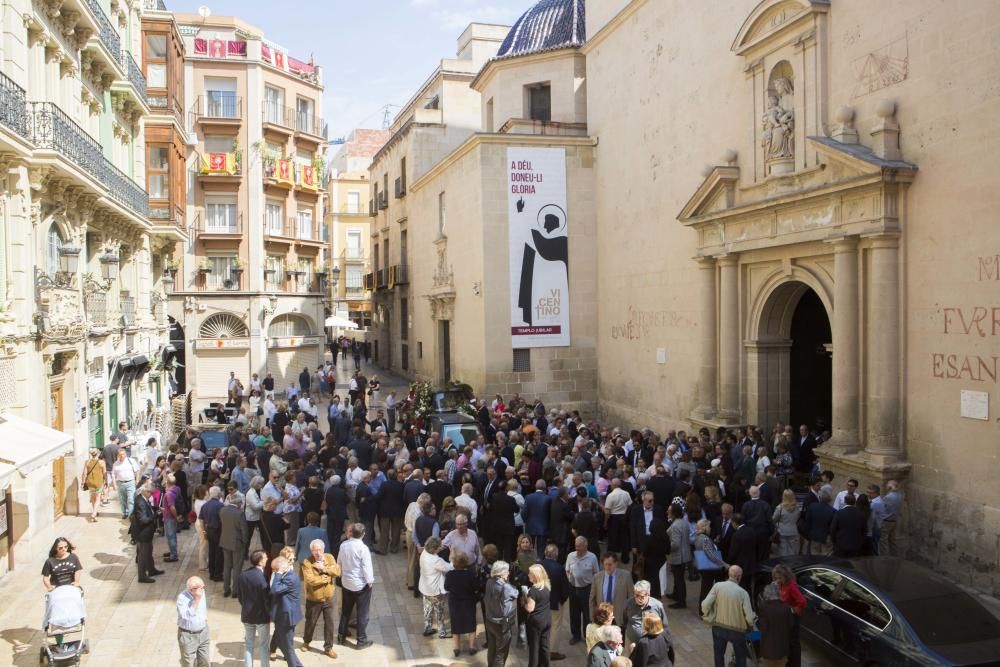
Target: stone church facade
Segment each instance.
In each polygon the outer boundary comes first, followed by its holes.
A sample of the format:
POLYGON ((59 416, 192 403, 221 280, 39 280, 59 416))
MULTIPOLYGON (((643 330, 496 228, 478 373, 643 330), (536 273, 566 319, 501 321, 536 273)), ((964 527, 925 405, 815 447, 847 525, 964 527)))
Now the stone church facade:
POLYGON ((822 465, 838 473, 837 488, 849 476, 868 483, 902 478, 906 490, 908 554, 994 596, 1000 589, 1000 489, 993 477, 1000 422, 996 401, 1000 363, 1000 245, 991 172, 999 164, 996 149, 998 79, 995 69, 1000 8, 989 2, 962 3, 775 0, 697 4, 588 1, 587 81, 589 133, 598 140, 595 158, 599 272, 598 403, 605 418, 660 428, 755 424, 769 430, 777 421, 831 429, 832 441, 821 448, 822 465))

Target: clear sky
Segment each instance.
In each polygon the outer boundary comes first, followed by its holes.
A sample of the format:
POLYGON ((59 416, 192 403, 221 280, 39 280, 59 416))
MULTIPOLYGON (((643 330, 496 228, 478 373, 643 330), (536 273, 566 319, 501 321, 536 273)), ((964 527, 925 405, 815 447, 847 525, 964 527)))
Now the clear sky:
POLYGON ((214 16, 235 15, 261 29, 267 38, 287 48, 293 57, 307 61, 311 53, 324 70, 324 114, 329 124, 331 138, 345 135, 354 127, 381 127, 383 107, 387 104, 403 105, 433 71, 442 57, 454 57, 458 37, 470 21, 510 24, 533 4, 535 0, 371 0, 365 1, 325 0, 164 0, 171 11, 196 13, 199 6, 208 6, 214 16))

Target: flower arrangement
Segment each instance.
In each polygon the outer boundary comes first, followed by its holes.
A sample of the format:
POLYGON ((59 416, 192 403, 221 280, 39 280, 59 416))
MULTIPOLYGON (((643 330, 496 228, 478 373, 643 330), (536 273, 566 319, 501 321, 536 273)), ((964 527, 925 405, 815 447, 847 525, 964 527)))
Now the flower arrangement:
POLYGON ((431 386, 429 382, 416 382, 410 385, 407 397, 402 403, 401 408, 402 422, 413 425, 422 432, 426 420, 432 412, 431 386))
POLYGON ((99 417, 103 415, 104 409, 104 402, 103 397, 99 396, 95 396, 90 398, 89 402, 89 406, 91 414, 95 416, 99 417))

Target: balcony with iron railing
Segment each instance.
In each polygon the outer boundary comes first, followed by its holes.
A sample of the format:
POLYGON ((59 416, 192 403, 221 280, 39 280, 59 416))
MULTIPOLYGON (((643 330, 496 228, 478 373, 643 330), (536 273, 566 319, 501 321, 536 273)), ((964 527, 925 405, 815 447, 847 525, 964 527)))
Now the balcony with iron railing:
POLYGON ((37 149, 54 151, 106 188, 111 198, 143 219, 149 217, 149 204, 147 191, 105 158, 101 145, 56 105, 50 102, 29 102, 29 129, 28 136, 37 149))
POLYGON ((363 279, 363 289, 369 291, 375 289, 376 285, 376 272, 369 272, 364 274, 363 279))
POLYGON ((389 267, 388 282, 388 287, 391 288, 398 285, 405 285, 409 283, 408 272, 408 266, 405 264, 399 264, 389 267))
POLYGON ((237 242, 241 239, 243 232, 243 213, 238 213, 234 215, 210 217, 198 211, 193 224, 197 238, 201 240, 233 240, 237 242))
POLYGON ((262 104, 262 121, 265 131, 269 129, 287 137, 291 135, 295 130, 295 109, 282 105, 275 101, 265 100, 262 104))
POLYGON ((328 132, 326 124, 322 118, 318 117, 313 114, 299 111, 294 111, 295 127, 295 136, 297 140, 305 140, 317 144, 326 141, 328 132))
POLYGON ((365 248, 356 247, 358 248, 347 247, 340 253, 340 258, 346 260, 364 260, 366 257, 365 248))
POLYGON ((388 288, 388 269, 386 268, 376 270, 375 275, 375 288, 380 290, 388 288))
POLYGON ((104 328, 108 327, 108 322, 107 293, 102 290, 86 293, 84 302, 86 317, 91 326, 98 328, 104 328))
POLYGON ((136 299, 134 296, 122 294, 120 297, 121 309, 122 326, 128 328, 137 326, 136 315, 136 299))
POLYGON ((135 89, 144 103, 148 105, 148 98, 147 83, 146 79, 131 53, 125 51, 122 56, 128 81, 135 89))
POLYGON ((231 267, 228 271, 221 273, 208 272, 203 269, 198 269, 198 278, 195 282, 195 290, 203 292, 222 291, 240 291, 243 289, 244 273, 244 268, 231 267))
POLYGON ((25 91, 11 79, 0 73, 0 125, 10 130, 23 139, 29 139, 28 110, 25 91))
POLYGON ((233 92, 225 91, 210 91, 204 95, 199 95, 191 108, 192 119, 195 123, 210 124, 237 125, 242 124, 242 98, 233 92))
POLYGON ((239 181, 242 177, 243 153, 241 149, 225 152, 213 153, 204 153, 196 152, 194 163, 198 179, 204 182, 211 181, 239 181))
POLYGON ((121 66, 121 40, 119 34, 102 8, 97 0, 85 0, 88 6, 96 17, 99 28, 97 35, 101 44, 103 45, 114 62, 121 66))

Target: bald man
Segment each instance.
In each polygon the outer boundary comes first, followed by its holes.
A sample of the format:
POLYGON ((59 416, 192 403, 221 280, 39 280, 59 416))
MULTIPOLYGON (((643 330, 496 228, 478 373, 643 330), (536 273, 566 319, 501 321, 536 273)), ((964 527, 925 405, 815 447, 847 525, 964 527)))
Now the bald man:
POLYGON ((179 594, 176 601, 177 613, 178 637, 182 667, 208 667, 210 647, 207 619, 207 604, 204 581, 199 577, 193 576, 187 580, 186 589, 179 594))

